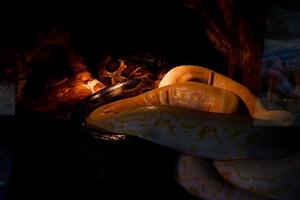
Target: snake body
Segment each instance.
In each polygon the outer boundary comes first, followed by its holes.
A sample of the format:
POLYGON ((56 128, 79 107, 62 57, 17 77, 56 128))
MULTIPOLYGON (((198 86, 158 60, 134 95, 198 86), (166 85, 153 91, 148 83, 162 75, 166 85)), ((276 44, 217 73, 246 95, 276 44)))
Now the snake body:
POLYGON ((159 88, 140 95, 101 106, 91 113, 86 119, 87 126, 94 130, 134 135, 177 150, 183 153, 178 162, 177 180, 188 192, 205 199, 299 199, 300 182, 299 165, 300 154, 289 156, 290 151, 289 146, 284 140, 287 136, 275 133, 271 126, 287 126, 293 123, 293 115, 285 111, 278 110, 272 111, 265 109, 257 98, 247 88, 224 76, 205 68, 196 66, 180 66, 168 72, 162 80, 159 88), (245 104, 249 112, 250 116, 236 114, 241 103, 245 104), (211 159, 210 163, 202 158, 211 159), (195 80, 199 83, 188 82, 195 80), (254 126, 257 124, 265 126, 254 126))
POLYGON ((268 131, 261 127, 253 127, 251 118, 243 116, 237 116, 233 117, 228 114, 205 112, 192 109, 170 106, 146 106, 144 107, 138 107, 127 112, 122 112, 114 114, 108 114, 104 117, 99 117, 98 112, 90 114, 87 122, 90 128, 97 130, 101 130, 117 133, 123 133, 143 138, 180 151, 187 154, 217 160, 224 160, 241 159, 258 158, 279 157, 285 155, 289 152, 286 144, 281 144, 283 135, 277 135, 268 131))
POLYGON ((220 88, 233 93, 239 97, 246 105, 250 114, 253 118, 260 119, 268 122, 268 125, 277 126, 290 126, 294 121, 294 116, 289 112, 282 110, 269 110, 265 109, 260 100, 248 89, 242 85, 225 76, 214 71, 200 66, 185 65, 174 68, 168 72, 160 82, 159 87, 170 85, 176 83, 187 82, 185 81, 195 80, 206 83, 215 87, 220 88))

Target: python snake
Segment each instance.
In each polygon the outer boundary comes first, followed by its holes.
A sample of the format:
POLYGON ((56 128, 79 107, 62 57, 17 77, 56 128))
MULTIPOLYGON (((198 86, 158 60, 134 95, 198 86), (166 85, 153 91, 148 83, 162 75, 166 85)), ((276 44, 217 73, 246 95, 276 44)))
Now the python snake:
POLYGON ((115 101, 98 107, 87 116, 85 122, 87 127, 100 133, 101 131, 126 134, 139 137, 179 151, 181 155, 178 162, 176 179, 179 184, 192 194, 204 199, 300 199, 300 153, 291 153, 291 148, 288 141, 285 141, 288 136, 274 130, 293 125, 294 116, 290 113, 282 110, 269 110, 265 109, 259 99, 245 87, 223 75, 203 67, 197 66, 179 66, 169 71, 160 82, 159 88, 150 91, 137 96, 115 101), (240 113, 240 108, 243 103, 247 107, 248 113, 240 113))

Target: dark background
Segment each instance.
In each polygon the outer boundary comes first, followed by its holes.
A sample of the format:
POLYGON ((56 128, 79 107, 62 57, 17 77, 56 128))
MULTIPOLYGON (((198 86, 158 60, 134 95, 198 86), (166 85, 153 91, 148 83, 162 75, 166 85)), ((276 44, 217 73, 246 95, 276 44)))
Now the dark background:
MULTIPOLYGON (((159 146, 136 138, 131 138, 125 141, 115 142, 96 141, 85 132, 72 124, 35 113, 18 106, 16 117, 1 117, 1 143, 9 144, 12 148, 13 155, 11 180, 9 182, 8 199, 69 199, 73 198, 94 199, 104 199, 127 198, 141 199, 148 198, 195 199, 174 181, 177 152, 159 146)), ((219 64, 219 56, 208 42, 200 17, 195 13, 183 7, 181 1, 173 0, 162 1, 156 0, 148 0, 136 2, 128 1, 108 0, 110 1, 100 1, 90 4, 83 1, 76 3, 63 4, 55 1, 45 1, 33 4, 12 2, 8 5, 0 5, 0 48, 11 48, 19 50, 28 50, 37 44, 37 32, 51 29, 59 24, 70 33, 74 48, 92 64, 96 63, 101 57, 108 52, 154 51, 168 56, 173 64, 196 64, 214 67, 219 64)), ((271 6, 279 6, 292 9, 300 8, 300 3, 296 1, 279 1, 271 1, 271 6)))
MULTIPOLYGON (((92 199, 136 199, 153 198, 190 199, 194 198, 175 182, 175 171, 177 152, 162 147, 136 138, 129 138, 124 141, 114 142, 97 141, 92 138, 83 130, 66 121, 62 121, 30 111, 18 104, 15 118, 6 123, 6 130, 2 141, 7 141, 12 147, 13 154, 11 176, 8 186, 8 199, 69 199, 73 198, 92 199)), ((200 19, 194 12, 184 9, 180 1, 167 1, 149 0, 137 2, 112 0, 114 1, 101 1, 89 4, 83 2, 66 4, 51 2, 43 2, 35 6, 15 4, 2 7, 1 18, 2 29, 0 41, 1 47, 25 51, 32 49, 38 42, 37 37, 39 32, 46 32, 54 28, 61 27, 70 33, 73 47, 78 53, 85 57, 91 66, 97 63, 105 53, 132 53, 141 51, 150 52, 166 56, 175 64, 183 63, 190 64, 202 62, 206 65, 216 62, 214 49, 207 41, 200 19), (203 48, 203 54, 199 59, 199 53, 193 50, 203 48)))
POLYGON ((144 50, 160 51, 167 52, 174 59, 178 59, 179 54, 181 58, 176 62, 193 63, 199 61, 199 52, 195 53, 195 49, 202 50, 203 54, 202 59, 203 64, 215 63, 214 58, 208 54, 214 55, 214 49, 207 43, 201 20, 198 15, 184 8, 181 0, 169 0, 161 1, 157 0, 133 1, 108 0, 110 1, 99 1, 91 4, 83 2, 65 4, 47 1, 33 7, 26 5, 10 5, 8 8, 2 7, 1 18, 3 27, 1 34, 0 44, 23 49, 28 49, 37 44, 37 33, 40 31, 44 32, 58 25, 62 25, 66 30, 70 32, 73 46, 76 50, 89 60, 93 60, 103 53, 114 51, 122 49, 126 52, 144 50))

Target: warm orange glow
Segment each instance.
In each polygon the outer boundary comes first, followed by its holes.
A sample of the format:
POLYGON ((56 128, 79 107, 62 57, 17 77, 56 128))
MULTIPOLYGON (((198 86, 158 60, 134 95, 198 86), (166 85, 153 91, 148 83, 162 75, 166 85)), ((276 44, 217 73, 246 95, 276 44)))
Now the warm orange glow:
POLYGON ((27 103, 28 103, 30 107, 34 108, 36 110, 43 112, 50 112, 55 110, 61 107, 66 107, 70 108, 71 107, 80 101, 84 98, 98 91, 106 86, 93 77, 88 71, 83 71, 78 73, 74 76, 69 76, 60 81, 51 82, 48 86, 46 91, 37 98, 33 99, 28 99, 27 103))
POLYGON ((92 80, 89 80, 87 84, 83 84, 84 87, 90 90, 92 94, 93 94, 101 89, 103 89, 105 86, 100 82, 96 79, 92 80))

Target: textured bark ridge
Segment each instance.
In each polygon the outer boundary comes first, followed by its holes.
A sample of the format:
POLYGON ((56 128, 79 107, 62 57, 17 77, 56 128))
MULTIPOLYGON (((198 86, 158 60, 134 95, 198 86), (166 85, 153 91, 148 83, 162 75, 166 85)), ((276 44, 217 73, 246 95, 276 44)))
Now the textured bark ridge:
POLYGON ((213 44, 217 50, 223 57, 224 61, 224 65, 227 69, 227 75, 232 78, 244 84, 252 91, 258 91, 259 75, 260 74, 265 24, 267 11, 265 1, 256 1, 218 0, 214 1, 198 0, 186 0, 185 5, 198 11, 202 16, 207 29, 206 30, 209 39, 213 44))

